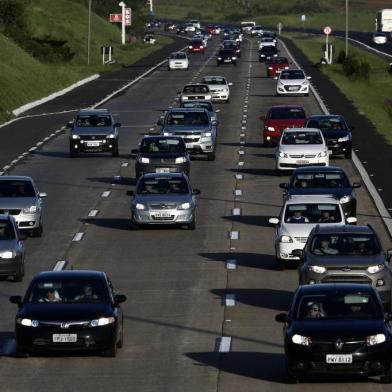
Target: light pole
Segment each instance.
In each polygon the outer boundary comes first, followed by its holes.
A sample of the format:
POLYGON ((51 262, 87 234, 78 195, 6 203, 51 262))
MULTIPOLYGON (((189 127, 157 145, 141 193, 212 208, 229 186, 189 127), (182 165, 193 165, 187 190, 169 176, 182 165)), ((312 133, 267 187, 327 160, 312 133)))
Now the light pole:
POLYGON ((346 24, 345 41, 345 53, 347 59, 348 53, 348 20, 348 12, 349 14, 348 0, 346 0, 346 24))
POLYGON ((122 45, 126 44, 125 43, 125 10, 126 4, 122 1, 118 4, 122 9, 122 45))
POLYGON ((87 63, 89 66, 90 62, 90 49, 91 31, 91 4, 92 0, 89 0, 88 11, 88 28, 87 47, 87 63))

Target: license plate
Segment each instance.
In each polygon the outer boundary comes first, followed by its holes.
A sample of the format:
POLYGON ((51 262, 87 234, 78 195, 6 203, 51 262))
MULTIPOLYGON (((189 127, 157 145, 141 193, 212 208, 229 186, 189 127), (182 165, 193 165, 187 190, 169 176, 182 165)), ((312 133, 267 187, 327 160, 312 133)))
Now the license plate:
POLYGON ((326 363, 333 364, 351 364, 352 362, 352 355, 350 354, 345 355, 341 354, 328 354, 330 355, 326 355, 326 363))
POLYGON ((191 149, 193 148, 193 143, 186 143, 186 148, 191 149))
POLYGON ((231 60, 229 59, 225 59, 224 62, 231 62, 231 60))
POLYGON ((55 343, 76 343, 77 341, 77 334, 53 334, 52 337, 52 341, 55 343))
POLYGON ((297 160, 296 163, 298 165, 305 165, 309 164, 309 161, 307 160, 297 160))
POLYGON ((170 173, 170 168, 156 168, 156 173, 170 173))
POLYGON ((289 89, 288 87, 289 91, 298 91, 298 87, 289 87, 289 89))
POLYGON ((87 141, 87 146, 90 147, 95 147, 100 146, 100 142, 98 141, 89 141, 88 143, 87 141))
POLYGON ((171 213, 167 212, 157 212, 153 214, 155 217, 160 218, 167 218, 171 217, 171 213))

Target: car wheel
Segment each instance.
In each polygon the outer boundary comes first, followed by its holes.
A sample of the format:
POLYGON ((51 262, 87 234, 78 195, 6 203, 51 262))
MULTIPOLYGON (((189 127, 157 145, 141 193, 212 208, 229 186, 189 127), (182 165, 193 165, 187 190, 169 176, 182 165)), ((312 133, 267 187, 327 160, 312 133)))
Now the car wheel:
POLYGON ((169 70, 167 71, 171 71, 170 67, 166 68, 169 70))
POLYGON ((13 355, 17 358, 28 358, 29 356, 29 352, 25 350, 22 349, 16 345, 15 354, 13 355))
POLYGON ((285 261, 281 259, 276 256, 276 268, 278 271, 282 271, 285 270, 286 266, 285 261))
POLYGON ((212 152, 208 153, 207 154, 207 160, 210 161, 214 161, 215 159, 215 151, 212 152))
POLYGON ((41 222, 38 228, 32 229, 31 233, 32 237, 41 237, 43 233, 43 227, 42 222, 41 222))
POLYGON ((130 225, 130 229, 132 230, 136 230, 140 229, 140 225, 133 221, 135 220, 131 219, 130 225))
POLYGON ((190 230, 195 230, 196 226, 196 222, 194 217, 193 220, 187 225, 187 229, 190 230))
POLYGON ((119 155, 119 151, 117 143, 113 148, 112 151, 112 157, 118 157, 119 155))
POLYGON ((111 346, 111 347, 103 351, 102 354, 105 357, 116 357, 117 355, 117 349, 118 351, 117 342, 116 340, 111 346))
POLYGON ((123 320, 121 323, 121 330, 119 339, 117 343, 117 348, 122 348, 123 346, 124 339, 123 334, 123 320))
POLYGON ((380 376, 380 382, 383 384, 391 384, 392 382, 392 370, 391 365, 390 363, 387 371, 384 375, 380 376))
POLYGON ((78 155, 78 151, 74 150, 75 149, 70 149, 69 153, 69 157, 72 158, 77 157, 78 155))
POLYGON ((352 159, 352 149, 348 150, 350 151, 345 152, 345 155, 344 155, 346 159, 352 159))

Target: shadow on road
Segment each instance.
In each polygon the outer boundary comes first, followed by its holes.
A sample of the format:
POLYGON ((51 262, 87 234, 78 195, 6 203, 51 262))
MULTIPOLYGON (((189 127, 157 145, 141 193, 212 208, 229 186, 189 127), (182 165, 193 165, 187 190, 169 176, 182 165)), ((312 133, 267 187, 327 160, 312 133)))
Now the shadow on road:
POLYGON ((264 227, 272 228, 273 226, 268 222, 269 216, 246 215, 243 215, 239 216, 223 216, 222 218, 229 221, 236 222, 249 225, 264 227))

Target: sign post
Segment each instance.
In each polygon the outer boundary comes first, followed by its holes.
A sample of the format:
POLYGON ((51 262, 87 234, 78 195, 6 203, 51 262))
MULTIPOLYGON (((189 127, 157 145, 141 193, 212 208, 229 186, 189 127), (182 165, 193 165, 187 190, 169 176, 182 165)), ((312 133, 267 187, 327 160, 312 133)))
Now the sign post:
POLYGON ((332 31, 331 27, 327 26, 326 26, 323 31, 326 37, 325 59, 326 59, 328 64, 331 64, 332 60, 332 50, 330 50, 329 40, 329 36, 332 32, 332 31))
POLYGON ((119 5, 122 9, 122 21, 121 19, 122 27, 122 35, 121 33, 122 41, 122 45, 125 45, 125 19, 126 21, 125 14, 125 9, 126 5, 122 0, 119 4, 119 5))

